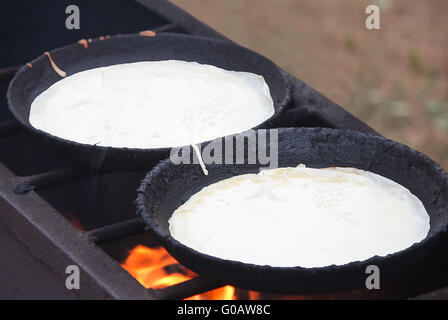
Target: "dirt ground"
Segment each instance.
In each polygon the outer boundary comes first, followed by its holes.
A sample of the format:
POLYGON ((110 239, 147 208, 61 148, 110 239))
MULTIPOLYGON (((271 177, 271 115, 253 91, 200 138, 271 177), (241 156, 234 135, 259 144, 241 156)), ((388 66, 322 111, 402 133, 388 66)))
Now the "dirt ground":
POLYGON ((231 39, 268 57, 276 63, 330 98, 386 136, 424 152, 448 170, 448 43, 448 0, 429 0, 425 1, 411 0, 170 0, 231 39), (365 9, 368 4, 378 4, 381 10, 381 30, 366 30, 364 23, 366 18, 365 9))

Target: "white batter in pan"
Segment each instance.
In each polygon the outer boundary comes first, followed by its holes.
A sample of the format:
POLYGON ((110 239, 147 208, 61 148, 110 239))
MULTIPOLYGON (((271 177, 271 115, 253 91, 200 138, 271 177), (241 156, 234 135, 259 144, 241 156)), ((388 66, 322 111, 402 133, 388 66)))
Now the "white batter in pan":
POLYGON ((223 180, 202 189, 175 211, 169 221, 171 235, 180 242, 200 252, 221 258, 260 265, 281 266, 323 267, 334 264, 339 265, 367 259, 376 255, 382 256, 402 250, 424 239, 429 231, 429 217, 421 201, 407 189, 391 180, 371 172, 350 168, 337 168, 315 169, 300 166, 296 168, 282 168, 262 171, 258 174, 247 174, 223 180))
POLYGON ((274 107, 268 86, 263 77, 252 73, 229 71, 212 66, 191 62, 169 60, 139 62, 92 69, 74 74, 60 80, 38 96, 32 103, 29 120, 32 126, 59 137, 69 140, 87 144, 97 144, 103 146, 138 148, 176 147, 198 143, 220 137, 245 131, 258 125, 274 115, 274 107))

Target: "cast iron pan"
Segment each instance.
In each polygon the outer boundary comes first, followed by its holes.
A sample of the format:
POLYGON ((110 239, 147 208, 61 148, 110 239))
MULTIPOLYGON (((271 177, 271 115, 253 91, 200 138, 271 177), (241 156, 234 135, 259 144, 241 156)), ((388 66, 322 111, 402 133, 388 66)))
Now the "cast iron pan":
MULTIPOLYGON (((93 68, 132 62, 174 59, 214 65, 228 70, 252 72, 263 76, 269 87, 274 102, 275 114, 257 128, 276 127, 279 116, 284 110, 291 98, 291 92, 288 80, 271 61, 260 55, 238 45, 225 41, 181 34, 164 33, 153 37, 141 36, 136 34, 117 36, 102 40, 96 39, 85 48, 78 43, 70 45, 49 52, 57 65, 69 75, 93 68)), ((98 167, 116 169, 148 169, 160 160, 166 158, 169 154, 169 148, 147 149, 115 148, 83 144, 59 138, 32 127, 29 122, 29 115, 31 103, 42 92, 61 79, 51 67, 47 56, 42 55, 31 62, 32 69, 25 65, 19 70, 10 84, 7 95, 10 110, 19 122, 23 126, 52 152, 64 157, 92 167, 98 167)))
MULTIPOLYGON (((203 254, 183 245, 170 236, 168 228, 168 220, 176 208, 182 204, 192 195, 204 187, 219 180, 236 175, 258 172, 259 165, 208 165, 209 176, 204 176, 199 165, 173 165, 169 158, 155 166, 141 183, 136 201, 138 210, 148 227, 171 254, 181 263, 206 278, 222 280, 223 284, 229 284, 240 288, 275 293, 295 294, 328 293, 354 288, 365 288, 366 266, 377 265, 380 269, 381 279, 395 275, 412 262, 416 262, 432 246, 446 237, 448 221, 448 174, 438 165, 423 154, 403 145, 384 138, 351 131, 319 128, 279 128, 279 167, 294 166, 303 163, 310 167, 324 167, 335 166, 354 167, 370 171, 387 177, 403 185, 421 200, 430 216, 430 232, 426 239, 405 250, 383 257, 375 256, 365 261, 349 263, 345 265, 314 268, 261 266, 226 260, 203 254)), ((282 228, 282 220, 272 228, 282 228)))

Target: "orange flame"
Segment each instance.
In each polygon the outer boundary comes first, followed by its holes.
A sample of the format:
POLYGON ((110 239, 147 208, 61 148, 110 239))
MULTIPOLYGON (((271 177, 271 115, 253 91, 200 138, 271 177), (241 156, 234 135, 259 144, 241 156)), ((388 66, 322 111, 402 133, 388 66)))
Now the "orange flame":
MULTIPOLYGON (((198 275, 179 264, 163 247, 149 248, 142 245, 138 245, 131 250, 125 262, 120 265, 126 270, 140 283, 146 288, 161 289, 189 280, 198 275)), ((238 299, 249 300, 293 300, 336 299, 356 299, 360 297, 368 298, 368 295, 364 297, 360 294, 359 290, 353 290, 335 294, 293 295, 275 294, 237 289, 228 285, 221 288, 187 298, 186 300, 234 300, 238 299)))
MULTIPOLYGON (((131 250, 125 262, 120 265, 126 270, 141 284, 146 288, 161 289, 189 280, 197 276, 195 273, 183 267, 162 247, 154 248, 149 248, 142 245, 138 245, 131 250), (174 272, 167 271, 168 267, 172 267, 174 272)), ((231 286, 224 286, 224 287, 190 297, 188 300, 232 300, 236 298, 235 293, 235 288, 231 286)))

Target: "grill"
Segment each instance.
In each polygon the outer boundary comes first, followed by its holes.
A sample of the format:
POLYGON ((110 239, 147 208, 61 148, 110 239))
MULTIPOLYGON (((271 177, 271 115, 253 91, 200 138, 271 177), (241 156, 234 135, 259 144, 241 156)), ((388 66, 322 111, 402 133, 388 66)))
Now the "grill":
MULTIPOLYGON (((7 4, 0 14, 2 30, 9 30, 3 43, 11 49, 0 52, 0 150, 0 240, 2 244, 2 262, 0 266, 0 298, 89 299, 182 299, 224 286, 217 274, 213 279, 194 274, 190 280, 161 288, 146 288, 134 279, 120 264, 137 245, 154 248, 159 246, 154 237, 146 231, 143 222, 137 217, 134 202, 137 188, 146 171, 108 171, 89 168, 57 158, 48 153, 26 135, 7 111, 5 95, 8 84, 20 66, 46 50, 75 42, 82 38, 90 38, 108 34, 129 33, 150 29, 158 33, 168 31, 222 39, 226 38, 165 0, 140 0, 136 1, 78 1, 83 15, 81 30, 67 30, 63 27, 65 7, 69 5, 69 1, 59 1, 57 5, 34 4, 24 1, 7 4), (70 265, 79 266, 81 283, 79 290, 66 290, 66 268, 70 265), (95 17, 101 13, 101 23, 97 23, 95 17), (31 38, 24 37, 36 28, 31 38), (26 6, 26 11, 16 10, 21 6, 26 6), (13 13, 20 12, 20 19, 13 13)), ((299 298, 448 298, 448 261, 447 257, 448 241, 444 241, 414 265, 404 265, 399 276, 392 279, 382 279, 381 290, 358 289, 344 292, 332 292, 299 298)), ((354 130, 377 135, 375 131, 304 83, 285 72, 293 85, 293 102, 281 119, 281 127, 324 127, 354 130)), ((287 296, 258 293, 236 289, 239 298, 292 298, 287 296)), ((184 268, 180 265, 172 264, 165 267, 176 272, 184 268)))

